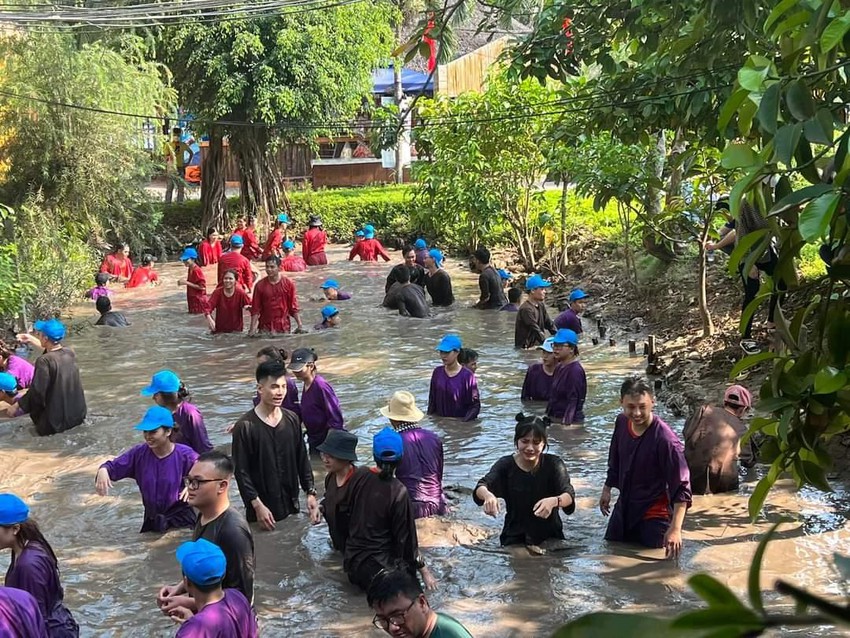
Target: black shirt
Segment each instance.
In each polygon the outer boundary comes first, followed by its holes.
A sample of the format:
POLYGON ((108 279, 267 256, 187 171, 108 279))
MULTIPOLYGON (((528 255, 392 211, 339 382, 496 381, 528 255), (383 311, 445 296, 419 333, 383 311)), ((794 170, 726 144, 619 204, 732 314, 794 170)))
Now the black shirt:
POLYGON ((407 285, 401 284, 396 291, 397 299, 397 306, 399 315, 417 318, 425 318, 429 316, 429 310, 424 291, 422 287, 413 284, 407 285))
POLYGON ((39 435, 44 437, 76 427, 84 421, 87 413, 85 397, 74 353, 66 348, 61 348, 43 353, 36 361, 34 375, 29 390, 19 401, 18 405, 22 411, 29 414, 39 435))
POLYGON ((493 309, 498 310, 508 303, 502 286, 502 280, 495 268, 488 264, 479 276, 479 285, 481 293, 479 303, 479 307, 485 309, 493 309))
POLYGON ((434 306, 451 306, 454 302, 453 292, 450 275, 444 269, 439 269, 432 275, 426 273, 425 284, 434 306))
POLYGON ((500 535, 500 541, 503 546, 519 544, 536 545, 549 538, 563 539, 562 521, 556 507, 546 520, 535 516, 533 512, 535 504, 542 498, 559 496, 567 491, 573 498, 573 502, 567 507, 562 508, 567 515, 575 511, 575 495, 566 466, 559 456, 542 453, 540 463, 535 472, 526 472, 517 465, 513 455, 504 456, 498 460, 478 483, 473 494, 474 502, 479 506, 484 503, 477 495, 477 488, 483 485, 498 498, 504 499, 506 512, 504 527, 500 535))
POLYGON ((399 282, 400 280, 398 275, 401 269, 406 268, 409 270, 410 275, 409 279, 411 283, 416 284, 424 288, 425 284, 426 272, 422 266, 415 263, 413 267, 409 267, 404 264, 398 264, 392 268, 386 280, 385 287, 385 293, 388 293, 393 283, 399 282))
POLYGON ((549 316, 544 303, 527 300, 520 307, 516 316, 515 327, 515 347, 525 349, 534 347, 543 343, 546 337, 545 331, 549 331, 552 335, 556 332, 556 328, 549 316))
POLYGON ((193 533, 193 541, 203 538, 219 546, 226 557, 226 570, 222 587, 238 589, 248 600, 253 605, 255 563, 254 544, 251 530, 244 516, 232 507, 203 526, 199 515, 193 533))
POLYGON ((325 478, 325 492, 321 504, 322 512, 327 523, 330 537, 334 549, 344 551, 349 532, 351 516, 351 493, 371 472, 367 467, 352 467, 351 472, 342 486, 338 486, 335 476, 331 473, 327 474, 325 478))
POLYGON ((115 311, 109 311, 102 314, 95 324, 96 326, 126 327, 130 325, 130 323, 122 313, 115 311))

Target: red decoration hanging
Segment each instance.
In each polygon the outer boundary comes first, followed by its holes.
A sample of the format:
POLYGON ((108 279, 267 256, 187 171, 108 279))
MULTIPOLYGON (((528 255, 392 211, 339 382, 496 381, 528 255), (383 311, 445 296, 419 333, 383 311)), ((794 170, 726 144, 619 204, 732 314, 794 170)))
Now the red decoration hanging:
POLYGON ((432 14, 424 31, 422 41, 428 44, 429 48, 429 56, 427 65, 427 69, 429 73, 433 72, 436 67, 436 41, 428 35, 434 29, 435 25, 432 14))
POLYGON ((566 17, 563 21, 561 30, 566 40, 566 52, 568 55, 573 53, 573 40, 574 36, 572 30, 572 21, 570 17, 566 17))

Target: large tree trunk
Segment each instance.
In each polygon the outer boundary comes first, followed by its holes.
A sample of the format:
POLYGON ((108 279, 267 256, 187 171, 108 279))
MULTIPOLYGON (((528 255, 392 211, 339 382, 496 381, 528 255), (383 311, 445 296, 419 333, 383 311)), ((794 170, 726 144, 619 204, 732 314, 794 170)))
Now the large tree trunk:
MULTIPOLYGON (((643 233, 642 242, 647 253, 666 263, 672 262, 676 256, 672 249, 663 243, 655 232, 648 227, 643 233)), ((665 131, 658 131, 656 147, 652 157, 654 177, 659 181, 662 179, 666 160, 666 148, 665 131)), ((643 208, 648 219, 653 220, 661 212, 663 192, 655 186, 649 186, 647 190, 643 208)))
POLYGON ((258 128, 241 130, 231 137, 231 147, 239 163, 240 179, 241 206, 244 214, 256 216, 258 228, 268 230, 270 216, 277 213, 282 202, 285 210, 289 211, 289 201, 285 193, 279 171, 276 164, 272 145, 266 130, 258 128))
POLYGON ((227 215, 224 153, 223 146, 223 132, 219 126, 213 126, 210 132, 208 149, 202 164, 201 197, 202 217, 201 228, 204 235, 211 226, 224 234, 228 229, 229 221, 227 215))

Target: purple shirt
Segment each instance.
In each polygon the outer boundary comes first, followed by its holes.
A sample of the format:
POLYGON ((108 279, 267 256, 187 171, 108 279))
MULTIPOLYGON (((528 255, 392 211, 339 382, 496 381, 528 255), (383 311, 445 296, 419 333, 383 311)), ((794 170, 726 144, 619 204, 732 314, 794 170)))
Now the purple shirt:
POLYGON ((258 632, 257 623, 252 609, 244 595, 236 589, 224 589, 224 598, 217 602, 205 605, 203 609, 181 625, 176 634, 175 638, 257 638, 258 632))
POLYGON ((200 455, 213 449, 202 416, 196 405, 183 401, 173 414, 176 426, 171 437, 172 443, 181 443, 191 448, 200 455))
POLYGON ((443 444, 439 436, 430 430, 407 426, 411 429, 399 429, 403 444, 403 454, 396 471, 396 476, 406 487, 414 508, 414 518, 423 518, 436 515, 444 515, 447 511, 447 503, 442 489, 443 461, 444 457, 443 444))
POLYGON ((577 359, 569 363, 556 366, 551 388, 551 394, 547 407, 547 414, 555 421, 566 424, 583 423, 585 418, 583 408, 587 392, 587 385, 585 371, 577 359))
POLYGON ((511 303, 509 303, 500 308, 500 311, 514 312, 518 312, 519 308, 517 304, 511 303))
POLYGON ((534 363, 527 370, 523 384, 521 394, 521 400, 538 401, 549 401, 555 374, 550 375, 546 373, 542 363, 534 363))
POLYGON ((430 386, 429 400, 427 413, 439 416, 457 418, 467 421, 475 419, 480 411, 480 399, 475 374, 463 366, 455 377, 449 377, 444 366, 439 366, 433 370, 430 386))
POLYGON ((314 448, 323 442, 330 428, 344 430, 344 422, 339 401, 333 389, 322 376, 316 375, 310 387, 302 392, 301 401, 301 418, 306 430, 309 445, 314 448))
POLYGON ((33 379, 35 367, 27 360, 13 354, 8 357, 6 372, 16 378, 19 389, 29 388, 33 379))
POLYGON ((46 623, 33 596, 27 592, 10 587, 0 587, 0 635, 4 638, 48 638, 46 623))
POLYGON ((107 287, 103 286, 96 286, 86 291, 85 296, 95 302, 98 298, 103 296, 107 297, 111 296, 111 291, 107 287))
POLYGON ((30 541, 16 560, 14 553, 5 577, 5 585, 28 592, 35 598, 42 616, 49 624, 51 638, 77 638, 79 631, 77 624, 63 603, 64 592, 60 583, 58 569, 48 551, 38 542, 30 541))
POLYGON ((337 295, 336 301, 350 300, 353 297, 350 293, 339 291, 337 295))
MULTIPOLYGON (((295 413, 300 419, 301 413, 301 409, 299 401, 299 393, 297 385, 294 379, 288 376, 286 383, 287 388, 285 397, 281 406, 283 409, 287 409, 295 413)), ((253 399, 253 404, 255 408, 260 403, 259 394, 258 393, 253 399)))
POLYGON ((555 326, 560 329, 570 329, 579 334, 583 332, 581 320, 577 314, 569 307, 558 315, 555 317, 554 322, 555 326))
POLYGON ((648 509, 666 495, 668 503, 668 512, 672 514, 671 504, 682 502, 691 504, 690 474, 684 455, 682 442, 666 423, 655 415, 649 428, 639 437, 634 436, 628 418, 621 413, 616 419, 609 449, 608 466, 606 485, 619 490, 619 496, 612 513, 605 536, 606 540, 619 541, 642 520, 648 509))
POLYGON ((178 499, 183 487, 183 478, 187 476, 198 457, 197 453, 189 447, 181 444, 176 444, 171 454, 161 459, 154 454, 147 444, 143 443, 129 449, 118 457, 101 465, 106 469, 111 480, 116 481, 126 478, 132 478, 137 482, 144 506, 144 520, 140 532, 152 531, 163 532, 171 528, 193 528, 197 518, 192 508, 186 503, 178 499))

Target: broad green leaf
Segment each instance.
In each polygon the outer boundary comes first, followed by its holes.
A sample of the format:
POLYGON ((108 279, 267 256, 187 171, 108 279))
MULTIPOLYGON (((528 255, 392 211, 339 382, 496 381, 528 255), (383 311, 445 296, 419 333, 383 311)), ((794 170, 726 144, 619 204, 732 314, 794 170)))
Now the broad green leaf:
MULTIPOLYGON (((770 292, 760 292, 743 310, 739 322, 739 330, 743 335, 747 325, 755 313, 762 304, 769 299, 772 293, 770 292)), ((751 265, 745 264, 743 269, 745 273, 751 271, 751 265)), ((750 262, 754 256, 752 253, 748 258, 746 262, 750 262)))
POLYGON ((824 30, 821 36, 820 44, 822 52, 827 53, 839 44, 850 29, 850 13, 845 13, 844 15, 834 18, 824 30))
POLYGON ((707 574, 697 574, 688 579, 688 584, 695 593, 712 607, 743 607, 742 603, 728 587, 713 577, 707 574))
POLYGON ((807 139, 813 143, 825 145, 829 145, 833 144, 834 126, 833 117, 827 109, 819 109, 815 117, 805 122, 803 129, 807 139))
POLYGON ((775 157, 777 161, 789 166, 799 143, 803 127, 801 123, 797 122, 790 124, 786 124, 777 130, 774 139, 774 145, 775 157))
POLYGON ((835 187, 829 184, 819 184, 808 186, 795 191, 782 199, 774 205, 769 214, 769 216, 778 214, 824 194, 835 190, 835 187))
POLYGON ((812 14, 807 10, 802 10, 793 14, 778 24, 772 34, 772 39, 777 39, 784 34, 794 29, 799 26, 807 24, 812 21, 812 14))
POLYGON ((850 127, 840 136, 835 157, 835 163, 834 165, 836 172, 841 171, 844 165, 847 154, 848 146, 848 139, 850 139, 850 127))
POLYGON ((766 238, 769 232, 767 228, 754 231, 739 239, 733 251, 730 256, 728 267, 728 273, 734 277, 737 273, 738 267, 741 261, 758 243, 766 238))
POLYGON ((769 34, 771 28, 787 11, 796 6, 799 0, 782 0, 772 10, 764 24, 764 30, 765 34, 769 34))
MULTIPOLYGON (((768 544, 775 533, 778 527, 783 521, 774 524, 767 533, 764 534, 753 556, 748 577, 748 592, 751 606, 754 610, 763 615, 765 614, 760 583, 760 575, 764 554, 768 544)), ((756 489, 760 486, 765 479, 762 479, 756 489)), ((754 491, 751 501, 756 496, 754 491)), ((751 510, 751 516, 755 519, 753 515, 751 510)))
POLYGON ((723 135, 727 127, 732 118, 738 110, 741 105, 749 96, 749 92, 744 89, 738 89, 729 97, 723 106, 718 116, 718 131, 723 135))
MULTIPOLYGON (((793 405, 793 401, 787 397, 781 396, 773 397, 761 400, 757 403, 756 408, 759 412, 766 413, 773 413, 784 409, 793 405)), ((767 353, 758 353, 762 355, 767 353)), ((753 356, 760 356, 758 355, 750 355, 753 356)))
POLYGON ((770 360, 777 358, 778 354, 771 352, 762 352, 756 354, 747 356, 738 362, 730 371, 729 378, 733 379, 743 371, 770 360))
POLYGON ((797 79, 790 82, 787 87, 785 93, 786 103, 792 116, 799 121, 805 121, 811 118, 815 115, 815 105, 808 87, 802 80, 797 79))
POLYGON ((806 241, 813 241, 824 236, 840 201, 840 193, 833 192, 824 194, 809 203, 801 214, 798 223, 798 228, 801 235, 806 241))
POLYGON ((816 394, 830 394, 837 391, 842 388, 847 384, 847 375, 842 371, 832 366, 826 366, 816 374, 814 386, 816 394))
POLYGON ((752 122, 755 116, 757 109, 756 104, 750 100, 746 100, 742 105, 738 112, 738 119, 739 131, 742 136, 748 136, 752 127, 752 122))
POLYGON ((677 638, 687 636, 686 632, 672 629, 670 620, 652 617, 643 613, 636 613, 632 614, 624 613, 598 612, 586 615, 570 622, 559 629, 553 634, 551 638, 597 638, 601 636, 628 636, 632 638, 677 638))
POLYGON ((748 145, 733 143, 727 146, 722 153, 721 164, 724 168, 730 169, 750 167, 756 162, 756 156, 754 152, 748 145))
POLYGON ((739 70, 738 75, 738 82, 741 87, 753 93, 761 91, 764 80, 767 76, 769 69, 768 67, 757 69, 749 67, 744 67, 739 70))
MULTIPOLYGON (((730 212, 732 216, 737 219, 740 214, 741 201, 745 193, 761 176, 762 172, 760 167, 749 172, 744 178, 737 181, 730 192, 729 200, 730 212)), ((734 275, 737 262, 733 267, 730 259, 730 274, 734 275)))
POLYGON ((781 86, 778 82, 768 87, 762 96, 757 113, 757 118, 762 129, 767 132, 772 134, 776 132, 779 115, 779 109, 781 86))
POLYGON ((799 468, 807 483, 824 492, 832 492, 833 490, 826 478, 824 468, 810 461, 801 461, 799 468))
POLYGON ((673 629, 687 629, 692 630, 717 629, 725 627, 733 627, 738 630, 739 636, 762 630, 765 626, 764 621, 752 611, 739 604, 738 606, 722 607, 713 607, 685 613, 679 616, 670 624, 673 629))

